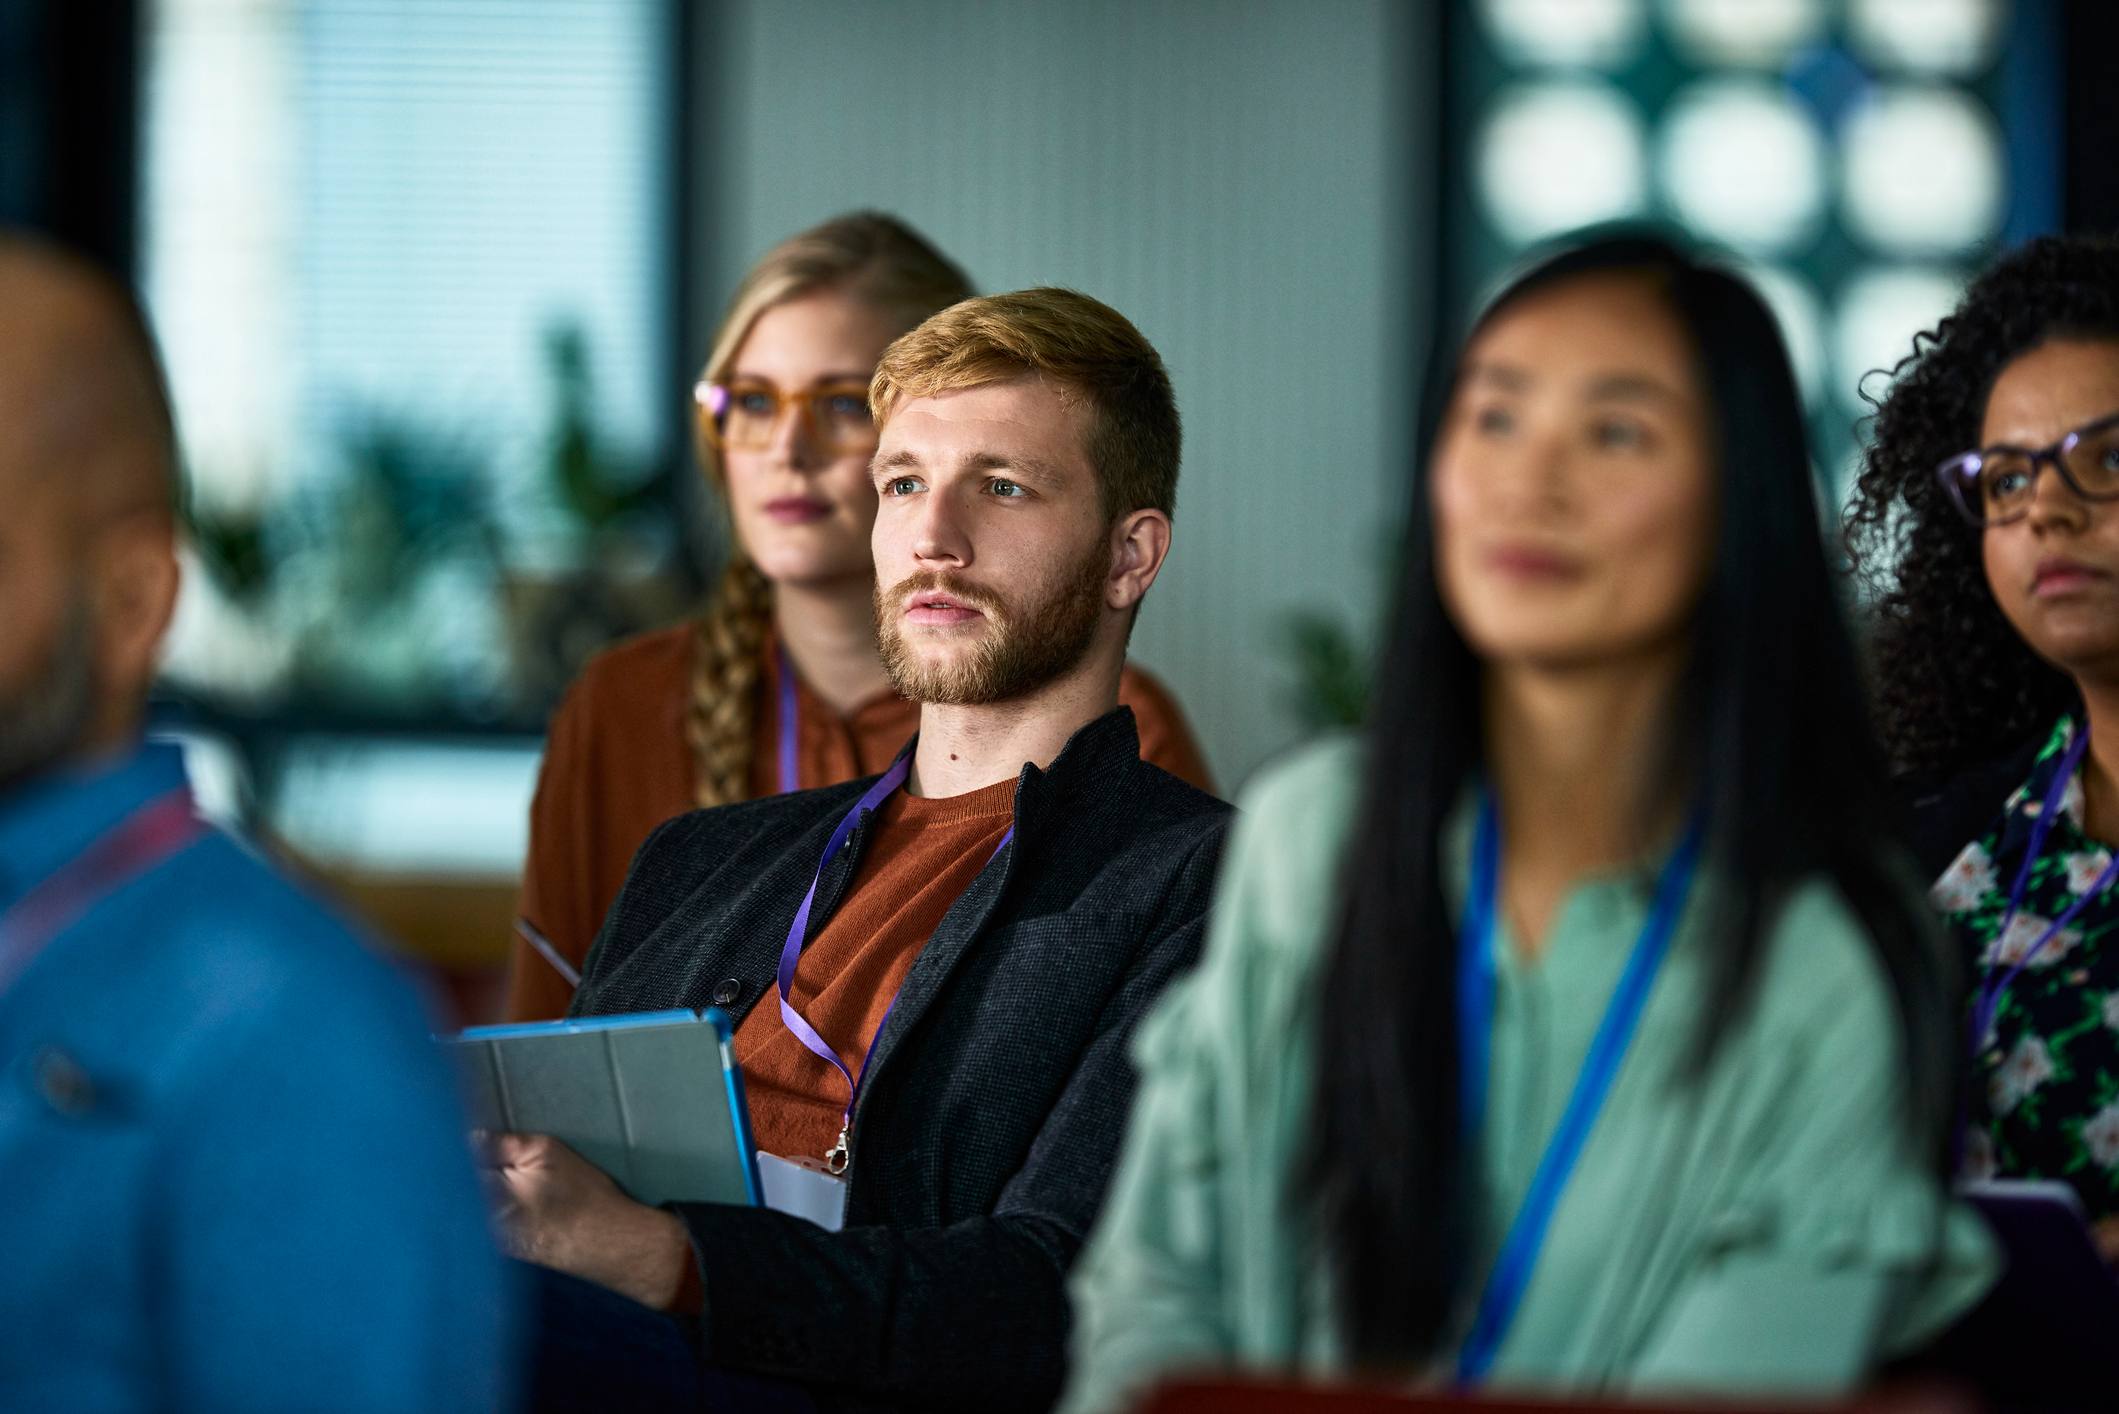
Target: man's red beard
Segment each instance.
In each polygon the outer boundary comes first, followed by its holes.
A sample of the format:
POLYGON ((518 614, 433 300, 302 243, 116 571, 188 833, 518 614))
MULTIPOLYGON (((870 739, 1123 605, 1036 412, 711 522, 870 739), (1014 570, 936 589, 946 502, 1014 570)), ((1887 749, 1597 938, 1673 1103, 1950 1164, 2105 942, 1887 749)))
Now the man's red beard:
POLYGON ((881 658, 896 691, 908 700, 947 705, 977 705, 1016 699, 1035 691, 1077 667, 1089 650, 1103 610, 1105 584, 1111 564, 1108 546, 1100 536, 1048 594, 1027 607, 1012 606, 993 591, 937 571, 922 571, 875 593, 874 604, 881 658), (902 616, 908 598, 922 592, 939 592, 982 615, 988 626, 974 649, 958 661, 944 665, 929 664, 909 645, 902 616))

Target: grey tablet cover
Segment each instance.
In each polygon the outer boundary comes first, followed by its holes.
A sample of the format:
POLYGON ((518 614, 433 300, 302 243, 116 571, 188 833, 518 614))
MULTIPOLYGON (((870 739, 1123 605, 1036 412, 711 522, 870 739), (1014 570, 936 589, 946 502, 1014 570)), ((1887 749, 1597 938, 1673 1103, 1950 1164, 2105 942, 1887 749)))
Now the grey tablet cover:
POLYGON ((550 1135, 570 1145, 643 1204, 696 1201, 754 1205, 760 1200, 755 1161, 726 1015, 716 1010, 702 1013, 686 1011, 474 1028, 444 1041, 462 1065, 474 1127, 550 1135))

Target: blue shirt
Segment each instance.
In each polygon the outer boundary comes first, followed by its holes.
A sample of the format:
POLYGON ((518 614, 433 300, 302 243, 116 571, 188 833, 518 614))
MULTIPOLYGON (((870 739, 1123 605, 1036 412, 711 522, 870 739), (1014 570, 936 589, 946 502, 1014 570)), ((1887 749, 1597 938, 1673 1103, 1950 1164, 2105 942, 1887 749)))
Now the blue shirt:
MULTIPOLYGON (((507 1401, 508 1294, 479 1194, 455 1089, 411 987, 329 913, 227 837, 212 831, 93 902, 0 991, 0 1409, 490 1409, 507 1401)), ((186 783, 176 749, 151 746, 89 771, 43 777, 0 798, 0 914, 141 806, 186 783)))

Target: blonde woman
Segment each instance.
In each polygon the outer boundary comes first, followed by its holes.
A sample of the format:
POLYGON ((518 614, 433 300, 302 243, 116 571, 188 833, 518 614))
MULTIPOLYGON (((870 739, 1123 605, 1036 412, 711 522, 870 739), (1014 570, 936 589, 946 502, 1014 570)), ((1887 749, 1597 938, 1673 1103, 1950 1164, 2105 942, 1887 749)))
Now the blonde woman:
MULTIPOLYGON (((511 962, 505 1014, 515 1021, 563 1016, 578 972, 639 845, 659 823, 685 811, 880 773, 917 728, 918 706, 893 692, 877 652, 869 536, 877 505, 867 468, 877 440, 867 405, 867 386, 885 346, 932 314, 973 294, 965 274, 917 233, 888 215, 860 213, 839 217, 782 241, 739 284, 697 387, 698 456, 710 483, 722 494, 733 530, 731 561, 699 619, 624 642, 591 660, 554 713, 533 808, 518 930, 549 946, 550 957, 519 935, 511 962)), ((1136 713, 1143 757, 1202 788, 1213 789, 1202 756, 1169 692, 1138 668, 1126 668, 1119 696, 1136 713)))

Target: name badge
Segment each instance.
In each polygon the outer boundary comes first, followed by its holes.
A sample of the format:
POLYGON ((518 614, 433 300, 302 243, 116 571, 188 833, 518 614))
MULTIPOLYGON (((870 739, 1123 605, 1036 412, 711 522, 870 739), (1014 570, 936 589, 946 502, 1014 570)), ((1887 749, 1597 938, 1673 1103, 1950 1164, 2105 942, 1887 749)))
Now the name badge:
POLYGON ((820 1161, 807 1158, 789 1159, 760 1151, 756 1156, 765 1207, 810 1221, 833 1233, 843 1227, 846 1187, 844 1178, 830 1173, 820 1161))

